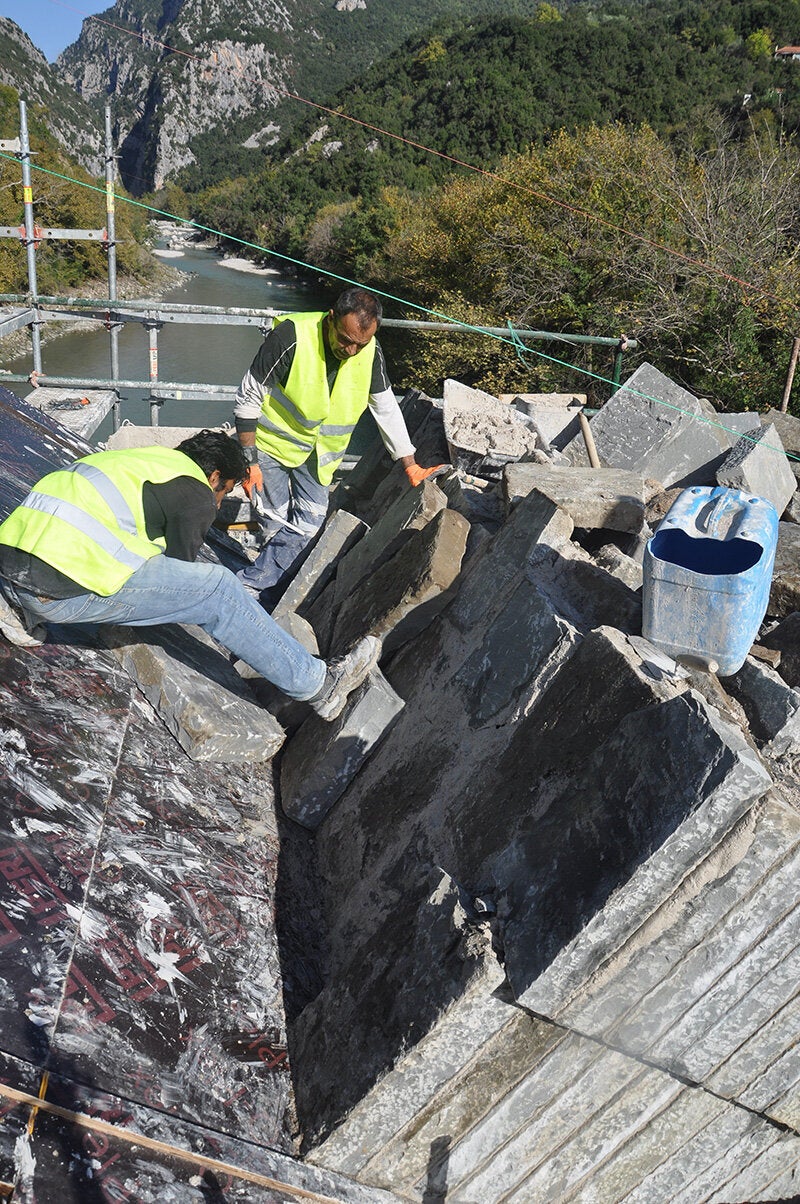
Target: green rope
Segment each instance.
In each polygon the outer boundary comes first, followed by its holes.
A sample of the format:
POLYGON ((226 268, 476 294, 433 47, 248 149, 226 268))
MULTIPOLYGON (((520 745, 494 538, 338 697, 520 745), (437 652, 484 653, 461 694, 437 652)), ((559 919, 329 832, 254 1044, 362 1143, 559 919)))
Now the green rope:
MULTIPOLYGON (((510 338, 492 332, 479 325, 475 325, 375 288, 371 288, 372 292, 422 314, 445 321, 460 329, 491 338, 513 349, 518 359, 523 362, 522 353, 536 356, 549 363, 577 373, 615 389, 619 387, 614 380, 528 346, 522 342, 508 320, 510 338)), ((111 193, 114 199, 175 222, 186 225, 198 231, 280 259, 313 272, 324 275, 348 285, 362 286, 360 282, 238 237, 119 194, 111 193)), ((755 444, 761 440, 742 432, 726 427, 723 423, 624 386, 629 393, 700 422, 724 431, 736 439, 744 438, 755 444)), ((65 182, 97 192, 107 198, 109 194, 106 188, 76 180, 68 175, 31 163, 32 169, 65 182)), ((0 159, 15 163, 19 161, 16 155, 0 151, 0 159)), ((786 452, 787 459, 800 461, 800 456, 786 452)))

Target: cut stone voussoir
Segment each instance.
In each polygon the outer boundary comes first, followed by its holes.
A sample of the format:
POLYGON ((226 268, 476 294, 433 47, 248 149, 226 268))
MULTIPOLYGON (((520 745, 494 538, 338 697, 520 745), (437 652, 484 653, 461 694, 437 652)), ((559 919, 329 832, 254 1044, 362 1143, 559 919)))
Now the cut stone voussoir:
POLYGON ((271 714, 256 703, 246 684, 210 638, 199 628, 185 628, 176 625, 157 629, 106 627, 100 629, 119 661, 150 702, 183 749, 194 760, 238 763, 270 760, 283 744, 286 734, 271 714))
POLYGON ((534 489, 550 499, 570 516, 576 527, 591 529, 603 528, 637 534, 643 526, 646 489, 644 477, 640 473, 607 468, 550 467, 525 462, 507 465, 503 472, 503 485, 506 504, 509 511, 534 489))
POLYGON ((333 577, 340 561, 369 530, 366 524, 348 512, 337 510, 330 515, 320 535, 294 578, 284 592, 272 613, 276 621, 288 611, 297 611, 312 604, 333 577))
POLYGON ((396 555, 362 583, 343 603, 336 620, 332 644, 333 651, 345 648, 366 633, 383 638, 385 652, 393 650, 423 630, 448 600, 446 592, 458 576, 465 550, 469 524, 465 518, 453 511, 444 509, 420 531, 416 531, 396 555))
POLYGON ((397 552, 413 531, 421 529, 447 505, 447 498, 432 479, 426 479, 416 488, 408 487, 381 516, 367 533, 339 562, 334 589, 334 605, 339 605, 368 575, 373 573, 397 552))
POLYGON ((535 431, 514 408, 499 401, 495 397, 452 380, 446 380, 444 384, 444 416, 445 432, 452 465, 468 473, 480 476, 497 476, 503 465, 534 453, 537 443, 535 431))
POLYGON ((351 695, 341 716, 330 724, 312 714, 288 743, 281 762, 281 800, 284 811, 294 821, 311 830, 316 829, 386 734, 405 704, 394 691, 378 669, 374 669, 364 684, 351 695))
POLYGON ((780 521, 778 531, 778 539, 767 613, 778 618, 783 618, 800 610, 800 525, 780 521))
POLYGON ((717 480, 719 484, 764 498, 772 504, 780 517, 795 492, 796 481, 788 462, 778 433, 773 423, 740 438, 717 471, 717 480))
MULTIPOLYGON (((611 467, 636 471, 663 483, 664 487, 713 484, 717 467, 734 441, 734 436, 723 429, 723 420, 707 401, 696 398, 649 364, 644 363, 589 422, 601 464, 611 467)), ((578 436, 564 450, 575 465, 587 465, 588 459, 583 438, 578 436)))

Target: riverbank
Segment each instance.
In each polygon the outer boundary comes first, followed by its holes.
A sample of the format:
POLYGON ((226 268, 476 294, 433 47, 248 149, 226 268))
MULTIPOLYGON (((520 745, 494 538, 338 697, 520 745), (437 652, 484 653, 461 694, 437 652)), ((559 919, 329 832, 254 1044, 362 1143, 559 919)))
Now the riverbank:
MULTIPOLYGON (((117 294, 120 301, 139 300, 152 297, 156 299, 167 290, 180 286, 183 282, 184 274, 153 256, 152 275, 145 281, 133 277, 119 276, 117 282, 117 294)), ((68 334, 96 329, 96 321, 77 318, 68 321, 45 323, 41 330, 41 341, 43 346, 68 334)), ((0 339, 0 362, 14 359, 31 351, 30 335, 27 329, 22 329, 0 339)), ((64 296, 94 298, 104 301, 108 299, 107 281, 92 280, 89 285, 66 290, 64 296)))
MULTIPOLYGON (((167 426, 216 426, 232 417, 230 395, 257 352, 262 336, 261 323, 239 324, 199 320, 188 322, 165 321, 158 333, 158 377, 162 381, 226 387, 224 401, 210 393, 207 401, 173 397, 159 408, 158 423, 167 426)), ((156 287, 132 290, 157 305, 174 303, 210 310, 241 308, 265 313, 325 309, 327 300, 291 278, 226 268, 218 248, 198 245, 193 239, 180 257, 153 261, 161 265, 156 287)), ((109 339, 100 321, 90 324, 75 315, 75 323, 59 323, 58 327, 71 326, 73 335, 56 339, 43 352, 43 365, 48 375, 78 381, 109 381, 109 339)), ((147 382, 151 369, 148 332, 138 320, 124 322, 118 338, 118 371, 120 380, 147 382)), ((154 420, 148 390, 144 383, 141 388, 127 387, 122 390, 120 418, 142 426, 154 420)), ((0 346, 1 365, 14 374, 27 376, 32 368, 29 343, 22 332, 22 355, 10 360, 3 340, 0 346)), ((161 237, 159 232, 154 249, 171 249, 161 237)), ((101 430, 95 434, 99 442, 107 433, 101 430)))

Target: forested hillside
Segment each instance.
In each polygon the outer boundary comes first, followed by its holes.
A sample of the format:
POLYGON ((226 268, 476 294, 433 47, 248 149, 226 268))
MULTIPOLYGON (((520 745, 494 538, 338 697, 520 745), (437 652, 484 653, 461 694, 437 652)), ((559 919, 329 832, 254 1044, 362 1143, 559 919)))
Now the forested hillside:
MULTIPOLYGON (((310 118, 294 142, 284 144, 268 169, 191 195, 188 203, 206 225, 473 323, 514 323, 578 333, 634 335, 646 355, 696 389, 731 407, 775 404, 799 320, 800 282, 795 262, 800 241, 797 135, 800 124, 800 63, 776 59, 775 46, 800 42, 799 2, 718 3, 578 5, 563 11, 542 3, 532 19, 498 19, 417 40, 338 95, 335 106, 361 124, 333 116, 310 118)), ((550 387, 564 380, 564 369, 483 340, 438 338, 429 345, 417 339, 408 355, 425 369, 429 386, 446 373, 492 383, 498 388, 550 387)), ((608 367, 562 345, 548 352, 604 375, 608 367)))
MULTIPOLYGON (((256 170, 278 137, 287 135, 306 110, 287 98, 295 94, 324 103, 345 83, 358 78, 373 62, 394 52, 409 36, 418 35, 440 19, 459 25, 481 13, 498 11, 496 0, 286 0, 268 5, 259 0, 116 0, 112 7, 84 22, 80 38, 59 57, 58 68, 84 99, 98 108, 111 101, 119 134, 121 175, 136 195, 170 180, 180 168, 191 165, 199 182, 209 184, 236 173, 256 170)), ((520 16, 534 12, 538 0, 500 0, 499 11, 520 16)))
MULTIPOLYGON (((29 139, 35 154, 32 182, 36 223, 44 227, 104 229, 106 223, 104 181, 92 176, 64 151, 52 132, 51 111, 44 105, 28 104, 29 139)), ((88 295, 107 296, 107 259, 102 246, 94 241, 42 241, 37 253, 37 281, 41 295, 59 294, 79 287, 88 295)), ((147 234, 146 215, 140 210, 121 205, 116 223, 118 268, 121 278, 144 283, 160 271, 158 263, 141 246, 147 234)), ((0 157, 0 225, 19 226, 25 221, 20 164, 9 155, 0 157)), ((25 247, 20 240, 0 239, 0 291, 26 293, 28 288, 25 247)), ((13 88, 0 84, 0 139, 13 139, 19 136, 19 93, 13 88)))

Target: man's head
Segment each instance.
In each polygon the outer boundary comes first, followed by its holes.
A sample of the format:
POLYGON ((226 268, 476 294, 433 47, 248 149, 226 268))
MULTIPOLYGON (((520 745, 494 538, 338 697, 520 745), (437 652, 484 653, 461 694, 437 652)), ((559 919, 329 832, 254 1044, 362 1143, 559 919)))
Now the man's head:
POLYGON ((326 333, 329 347, 337 359, 344 360, 356 355, 368 345, 380 326, 382 315, 382 305, 375 295, 360 287, 351 287, 341 293, 326 317, 326 333))
POLYGON ((179 443, 176 449, 189 457, 204 472, 213 491, 217 508, 227 493, 247 476, 249 466, 239 441, 224 433, 204 429, 179 443))

